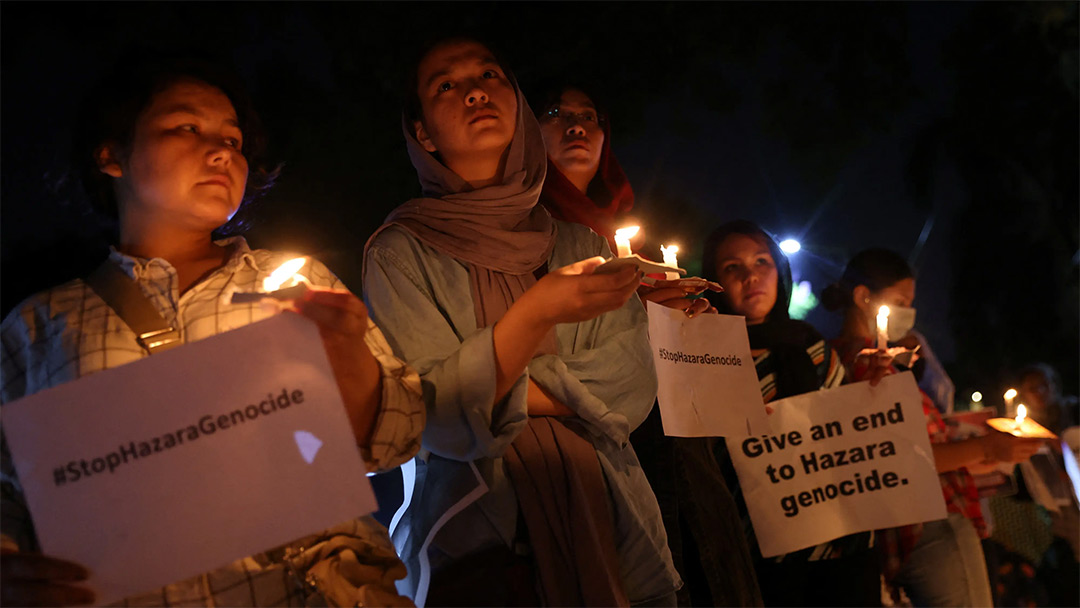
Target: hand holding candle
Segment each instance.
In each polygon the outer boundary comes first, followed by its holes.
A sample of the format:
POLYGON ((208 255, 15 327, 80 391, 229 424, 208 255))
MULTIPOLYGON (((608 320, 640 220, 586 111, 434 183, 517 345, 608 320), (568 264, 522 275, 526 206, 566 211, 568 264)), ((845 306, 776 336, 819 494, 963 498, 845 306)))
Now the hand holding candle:
POLYGON ((267 298, 280 301, 285 301, 298 299, 308 290, 306 278, 297 272, 306 264, 306 258, 300 257, 288 260, 273 271, 270 275, 263 279, 262 292, 249 293, 233 292, 228 302, 235 304, 260 302, 267 298), (280 287, 287 282, 291 283, 287 288, 280 287))

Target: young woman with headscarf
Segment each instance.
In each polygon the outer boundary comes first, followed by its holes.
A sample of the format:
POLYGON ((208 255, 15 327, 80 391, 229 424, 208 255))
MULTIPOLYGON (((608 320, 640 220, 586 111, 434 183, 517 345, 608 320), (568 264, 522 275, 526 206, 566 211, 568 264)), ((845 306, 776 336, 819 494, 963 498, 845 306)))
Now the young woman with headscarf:
POLYGON ((417 64, 403 126, 408 150, 424 194, 396 209, 366 245, 363 289, 372 317, 380 323, 395 351, 420 371, 428 413, 421 456, 405 468, 406 500, 393 521, 392 537, 409 570, 404 589, 420 605, 649 605, 672 604, 680 581, 672 565, 657 504, 627 438, 652 407, 656 389, 644 310, 633 294, 641 277, 633 268, 603 275, 591 273, 611 253, 603 239, 576 225, 553 220, 538 201, 547 166, 540 129, 515 81, 488 47, 472 40, 450 39, 427 49, 417 64))
MULTIPOLYGON (((810 324, 789 318, 788 310, 792 288, 792 277, 788 260, 772 237, 754 223, 738 219, 720 226, 707 239, 703 254, 703 276, 720 282, 725 292, 709 295, 717 309, 724 314, 742 315, 746 318, 748 335, 764 403, 808 392, 840 386, 844 379, 844 370, 837 355, 810 324)), ((723 471, 738 504, 746 535, 750 542, 757 576, 766 606, 880 606, 880 566, 872 547, 872 535, 868 532, 844 537, 793 553, 766 559, 761 556, 741 491, 724 442, 710 440, 712 454, 723 471)), ((695 534, 702 546, 708 546, 708 539, 695 534)))
MULTIPOLYGON (((762 602, 734 501, 712 459, 687 448, 693 446, 664 435, 659 408, 654 407, 644 422, 631 434, 631 441, 658 500, 675 566, 688 584, 678 593, 679 604, 753 606, 762 602), (682 540, 703 521, 708 521, 708 534, 724 550, 704 556, 682 550, 695 547, 692 539, 682 540), (693 506, 709 505, 701 510, 681 506, 680 496, 692 493, 701 498, 693 506), (712 574, 707 584, 690 584, 702 569, 702 561, 712 574)), ((543 90, 537 115, 547 151, 549 171, 539 200, 555 218, 587 226, 613 245, 615 229, 633 221, 627 216, 634 204, 633 190, 611 147, 610 121, 604 109, 581 86, 564 84, 543 90)), ((708 300, 687 298, 698 290, 657 289, 643 285, 637 290, 640 298, 683 310, 691 317, 702 312, 715 312, 708 300)))
MULTIPOLYGON (((634 205, 634 193, 626 176, 611 148, 610 121, 605 111, 580 87, 567 84, 543 91, 537 115, 548 156, 547 174, 540 199, 553 218, 586 226, 608 240, 609 246, 614 247, 614 235, 617 228, 631 219, 628 215, 634 205)), ((637 291, 642 299, 685 311, 690 317, 703 312, 712 312, 708 300, 687 298, 700 293, 706 288, 653 288, 642 284, 637 291)))

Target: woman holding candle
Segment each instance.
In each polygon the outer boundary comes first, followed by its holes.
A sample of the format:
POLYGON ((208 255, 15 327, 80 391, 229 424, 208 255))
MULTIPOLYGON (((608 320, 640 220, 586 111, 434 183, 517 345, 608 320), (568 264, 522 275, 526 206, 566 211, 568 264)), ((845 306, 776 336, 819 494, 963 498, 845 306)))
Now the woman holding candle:
POLYGON ((1059 373, 1046 363, 1034 363, 1023 368, 1018 374, 1019 380, 1019 390, 1014 401, 1027 405, 1028 416, 1040 423, 1052 432, 1060 436, 1068 428, 1077 426, 1079 410, 1076 397, 1064 395, 1062 383, 1059 373))
MULTIPOLYGON (((579 85, 562 84, 542 90, 537 115, 547 153, 547 174, 540 200, 554 218, 585 225, 609 241, 620 258, 632 255, 632 240, 639 231, 628 215, 634 203, 633 191, 611 147, 611 126, 606 111, 579 85)), ((682 457, 678 441, 664 436, 659 408, 654 406, 646 419, 631 435, 631 441, 641 460, 641 465, 658 499, 676 568, 687 577, 698 571, 697 564, 684 564, 682 551, 684 523, 681 528, 676 485, 679 472, 695 466, 692 457, 682 457)), ((719 475, 715 475, 708 494, 715 502, 707 518, 712 538, 725 538, 725 549, 713 558, 712 596, 707 603, 725 605, 760 605, 760 593, 749 562, 748 551, 731 497, 719 475)), ((688 298, 703 290, 656 287, 640 285, 637 292, 641 299, 684 311, 689 318, 703 312, 714 312, 708 300, 688 298)), ((663 250, 665 265, 676 266, 677 246, 663 250)), ((679 593, 679 604, 684 605, 692 601, 689 593, 694 586, 687 584, 679 593)), ((709 474, 704 472, 692 476, 701 481, 709 474)), ((678 273, 667 273, 666 280, 677 279, 678 273)), ((709 484, 699 481, 701 489, 709 484)))
POLYGON ((421 456, 405 469, 406 497, 391 534, 410 571, 403 588, 420 605, 589 605, 672 604, 681 580, 673 569, 657 505, 627 437, 649 411, 655 397, 656 380, 646 336, 646 314, 634 294, 641 274, 629 266, 609 275, 591 273, 611 253, 607 243, 581 226, 554 220, 538 202, 547 166, 540 129, 514 79, 487 46, 470 39, 449 39, 425 48, 407 82, 403 128, 409 155, 420 177, 423 195, 397 208, 366 245, 363 283, 369 308, 397 352, 421 371, 428 417, 421 456))
MULTIPOLYGON (((1050 449, 1042 451, 1012 471, 1018 486, 1015 495, 988 497, 987 506, 994 522, 990 541, 984 545, 991 568, 990 574, 998 605, 1077 605, 1077 544, 1080 535, 1077 531, 1079 513, 1075 501, 1063 501, 1060 497, 1073 495, 1075 491, 1067 473, 1064 454, 1059 451, 1058 441, 1048 442, 1050 449)), ((1017 374, 1019 391, 1012 390, 1017 412, 1007 421, 1028 432, 1048 430, 1063 439, 1061 449, 1068 449, 1068 428, 1075 432, 1075 400, 1063 396, 1057 371, 1043 362, 1024 366, 1017 374), (1034 423, 1045 428, 1031 428, 1034 423), (1026 415, 1026 425, 1021 423, 1026 415)))
MULTIPOLYGON (((983 437, 951 442, 948 430, 931 400, 923 393, 923 408, 949 515, 949 519, 884 531, 878 543, 886 555, 885 572, 888 581, 903 588, 916 606, 986 606, 992 602, 980 538, 986 538, 986 528, 971 471, 987 470, 1002 462, 1018 462, 1026 460, 1040 448, 1041 440, 1020 438, 991 430, 983 437)), ((883 305, 890 307, 887 334, 889 342, 897 342, 912 328, 914 319, 915 278, 905 260, 896 253, 882 249, 870 249, 859 253, 849 262, 840 281, 822 292, 822 302, 828 309, 843 311, 844 317, 842 334, 833 342, 853 381, 867 379, 870 370, 890 358, 882 349, 872 356, 859 356, 864 349, 875 349, 877 329, 874 314, 883 305)))
MULTIPOLYGON (((88 193, 106 214, 119 223, 119 236, 107 260, 121 280, 137 287, 131 293, 166 318, 186 344, 275 314, 257 303, 230 304, 224 296, 229 286, 254 291, 279 264, 295 255, 250 249, 242 237, 214 238, 246 199, 268 184, 259 164, 262 139, 258 122, 234 75, 214 61, 140 53, 126 57, 89 99, 76 141, 75 160, 88 193)), ((405 574, 384 529, 372 517, 364 517, 283 548, 246 558, 191 579, 124 600, 126 605, 274 605, 330 602, 405 605, 392 583, 405 574)), ((312 260, 304 272, 312 287, 293 307, 318 325, 358 443, 370 470, 393 468, 417 452, 424 418, 418 375, 396 358, 358 300, 321 264, 312 260)), ((2 401, 6 403, 56 385, 147 357, 150 351, 100 293, 93 279, 76 279, 31 297, 13 310, 0 327, 4 347, 2 401)), ((3 511, 2 604, 7 605, 67 605, 93 602, 93 594, 78 583, 88 575, 81 566, 36 553, 37 541, 5 442, 2 465, 3 511)), ((167 559, 171 548, 161 547, 162 559, 167 559)))
MULTIPOLYGON (((634 195, 629 182, 611 148, 611 132, 608 116, 581 87, 570 85, 549 88, 541 94, 537 115, 547 153, 547 170, 540 201, 555 219, 582 224, 607 239, 620 258, 630 256, 633 236, 638 232, 629 227, 625 239, 616 234, 621 226, 629 221, 628 214, 633 207, 634 195)), ((642 285, 637 292, 642 299, 685 311, 689 317, 711 310, 706 298, 688 298, 702 292, 706 287, 676 288, 664 287, 658 288, 642 285)), ((678 279, 678 274, 670 273, 666 279, 678 279)), ((674 258, 677 248, 669 252, 674 258)))
MULTIPOLYGON (((739 219, 720 226, 708 238, 704 248, 702 265, 704 277, 718 281, 725 291, 709 296, 721 314, 744 315, 763 399, 766 403, 806 392, 839 386, 844 380, 844 370, 837 355, 814 328, 805 322, 789 319, 788 310, 793 281, 788 261, 775 240, 758 226, 739 219)), ((706 444, 715 465, 719 465, 736 499, 745 535, 749 539, 754 566, 765 606, 863 606, 880 605, 880 566, 872 547, 872 535, 867 533, 846 536, 794 553, 767 559, 761 557, 738 481, 724 442, 711 440, 679 440, 685 444, 706 444)), ((684 542, 696 542, 704 548, 716 541, 700 534, 692 534, 684 542)), ((695 507, 701 497, 691 494, 683 503, 695 507)), ((718 548, 699 551, 703 555, 714 553, 718 548)), ((696 579, 688 580, 693 595, 696 579)))

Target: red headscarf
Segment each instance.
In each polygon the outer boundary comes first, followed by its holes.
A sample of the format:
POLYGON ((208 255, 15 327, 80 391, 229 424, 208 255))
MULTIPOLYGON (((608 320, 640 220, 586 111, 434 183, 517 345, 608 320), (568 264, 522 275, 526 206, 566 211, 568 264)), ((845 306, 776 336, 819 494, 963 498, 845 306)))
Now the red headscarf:
POLYGON ((607 238, 614 250, 614 232, 618 226, 616 220, 631 210, 634 200, 633 192, 626 176, 611 150, 610 141, 610 123, 603 125, 604 137, 597 173, 590 182, 587 194, 580 191, 558 168, 549 158, 546 178, 544 182, 540 200, 554 218, 587 226, 597 233, 607 238))

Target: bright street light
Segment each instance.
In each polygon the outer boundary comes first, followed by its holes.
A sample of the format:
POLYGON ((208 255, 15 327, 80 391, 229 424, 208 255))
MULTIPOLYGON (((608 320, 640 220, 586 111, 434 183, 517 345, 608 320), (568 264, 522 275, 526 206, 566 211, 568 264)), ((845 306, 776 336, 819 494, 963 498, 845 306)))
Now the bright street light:
POLYGON ((784 253, 789 255, 794 254, 801 250, 801 244, 797 240, 791 239, 787 239, 780 242, 779 246, 784 253))

